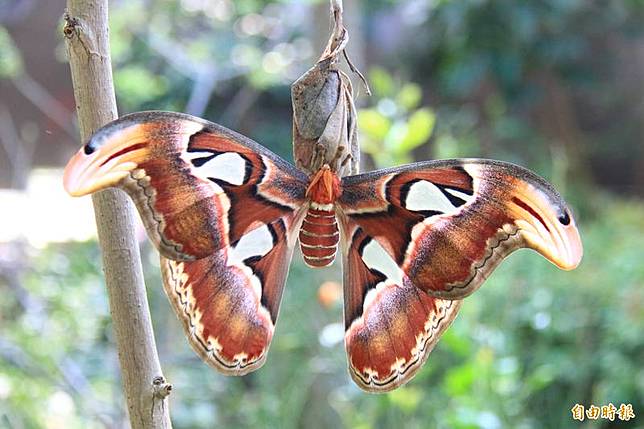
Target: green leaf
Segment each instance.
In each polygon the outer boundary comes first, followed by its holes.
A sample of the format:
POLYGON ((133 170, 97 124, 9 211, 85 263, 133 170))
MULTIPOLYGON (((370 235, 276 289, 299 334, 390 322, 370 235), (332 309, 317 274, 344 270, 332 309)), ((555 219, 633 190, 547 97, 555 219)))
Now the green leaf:
POLYGON ((529 375, 526 380, 526 384, 530 386, 532 391, 537 391, 542 389, 546 387, 554 381, 555 377, 555 373, 554 369, 549 365, 545 364, 536 368, 536 370, 529 375))
POLYGON ((391 123, 389 119, 384 116, 376 110, 372 109, 364 109, 359 111, 358 116, 358 124, 361 132, 368 136, 372 139, 378 141, 383 141, 387 135, 391 127, 391 123))
POLYGON ((0 77, 12 77, 19 73, 23 69, 22 59, 18 50, 13 42, 11 37, 4 27, 0 26, 0 77))
POLYGON ((477 376, 477 367, 474 361, 464 365, 450 369, 447 373, 444 381, 446 390, 450 396, 466 395, 470 390, 477 376))
POLYGON ((414 387, 405 387, 393 391, 387 395, 388 398, 391 403, 406 413, 410 413, 416 410, 423 396, 422 390, 414 387))
POLYGON ((139 66, 132 66, 121 69, 115 73, 115 86, 120 99, 127 104, 135 104, 151 100, 164 94, 167 89, 167 82, 165 78, 152 74, 146 68, 139 66))
POLYGON ((394 84, 393 80, 391 76, 384 68, 378 67, 373 67, 369 73, 369 83, 373 93, 375 97, 380 98, 386 97, 392 94, 394 90, 394 84))
POLYGON ((433 156, 438 159, 457 158, 459 153, 458 148, 458 142, 451 133, 439 133, 433 145, 433 156))
POLYGON ((414 112, 409 119, 407 126, 407 132, 398 146, 397 151, 401 153, 406 153, 425 143, 430 137, 433 131, 435 123, 435 114, 428 108, 422 108, 414 112))
POLYGON ((402 88, 396 97, 398 102, 401 106, 407 110, 411 110, 417 107, 420 103, 422 96, 422 91, 420 85, 413 83, 406 83, 402 88))
POLYGON ((470 337, 463 335, 463 333, 457 333, 454 326, 453 328, 446 331, 441 339, 441 343, 444 344, 447 349, 454 353, 464 357, 468 355, 471 351, 471 341, 470 337))

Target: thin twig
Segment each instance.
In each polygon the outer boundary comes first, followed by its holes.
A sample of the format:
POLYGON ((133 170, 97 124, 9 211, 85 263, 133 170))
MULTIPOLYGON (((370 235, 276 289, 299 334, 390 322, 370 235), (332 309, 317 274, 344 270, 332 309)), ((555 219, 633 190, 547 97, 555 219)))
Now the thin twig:
POLYGON ((5 104, 0 104, 0 142, 7 156, 11 169, 11 187, 18 189, 24 189, 27 184, 27 178, 33 163, 33 157, 36 146, 36 141, 28 141, 20 138, 9 108, 5 104))
POLYGON ((219 117, 218 122, 234 129, 238 126, 248 111, 253 105, 259 96, 260 95, 254 87, 249 85, 245 85, 240 88, 230 100, 227 104, 226 108, 219 117))
POLYGON ((363 84, 365 88, 365 91, 368 96, 372 96, 371 91, 367 80, 361 72, 353 64, 350 59, 346 50, 346 48, 343 52, 345 60, 346 60, 349 67, 352 72, 358 75, 363 84))
POLYGON ((28 74, 23 71, 19 77, 15 77, 11 80, 17 90, 47 117, 59 126, 69 137, 73 142, 76 138, 76 130, 73 123, 73 114, 62 104, 42 85, 28 74))
POLYGON ((332 62, 338 61, 339 54, 342 53, 351 71, 358 75, 364 86, 367 95, 370 96, 371 92, 367 80, 350 59, 346 49, 349 39, 349 35, 343 23, 343 7, 342 0, 330 0, 331 8, 331 14, 334 24, 333 33, 323 53, 318 62, 328 60, 332 62))
POLYGON ((197 116, 203 116, 217 83, 216 75, 212 69, 204 68, 198 75, 194 82, 192 90, 185 109, 185 113, 197 116))

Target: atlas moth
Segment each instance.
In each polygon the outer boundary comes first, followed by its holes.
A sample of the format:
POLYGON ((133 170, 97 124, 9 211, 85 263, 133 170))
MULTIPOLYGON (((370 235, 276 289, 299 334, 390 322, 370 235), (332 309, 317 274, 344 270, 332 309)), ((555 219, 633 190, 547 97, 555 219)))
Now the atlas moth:
POLYGON ((129 114, 101 128, 72 158, 64 171, 64 186, 72 196, 81 196, 110 187, 122 188, 134 201, 150 238, 160 253, 164 289, 195 351, 209 364, 225 374, 242 375, 259 368, 264 362, 272 338, 292 254, 298 241, 305 263, 313 267, 326 267, 339 257, 343 268, 345 342, 351 376, 362 389, 374 392, 389 391, 409 381, 427 359, 429 353, 456 316, 463 298, 475 291, 506 255, 521 247, 534 249, 561 269, 570 270, 578 265, 582 256, 581 241, 569 208, 552 186, 531 171, 509 163, 482 159, 458 159, 427 161, 345 177, 337 175, 343 160, 321 166, 313 175, 307 175, 256 142, 216 124, 186 114, 154 111, 129 114))

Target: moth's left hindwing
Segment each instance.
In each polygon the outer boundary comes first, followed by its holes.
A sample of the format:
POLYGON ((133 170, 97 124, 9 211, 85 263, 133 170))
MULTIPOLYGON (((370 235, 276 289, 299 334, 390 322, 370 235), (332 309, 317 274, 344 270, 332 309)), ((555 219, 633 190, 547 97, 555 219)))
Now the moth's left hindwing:
POLYGON ((196 351, 210 364, 228 374, 243 374, 262 365, 271 338, 292 253, 303 215, 307 177, 278 157, 251 140, 215 124, 188 115, 168 112, 142 112, 123 117, 99 130, 68 164, 64 177, 65 188, 71 195, 83 195, 109 187, 120 187, 132 197, 152 241, 162 255, 162 267, 165 289, 196 351))

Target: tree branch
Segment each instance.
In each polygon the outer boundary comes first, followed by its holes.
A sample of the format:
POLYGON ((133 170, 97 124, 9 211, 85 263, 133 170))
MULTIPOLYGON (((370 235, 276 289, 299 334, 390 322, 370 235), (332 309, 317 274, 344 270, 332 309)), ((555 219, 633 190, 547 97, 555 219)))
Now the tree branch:
POLYGON ((76 133, 72 118, 71 112, 50 93, 46 88, 24 71, 21 71, 19 76, 13 77, 12 81, 16 89, 38 109, 45 115, 59 126, 69 137, 73 139, 76 133))
MULTIPOLYGON (((167 401, 164 396, 159 395, 158 380, 163 379, 154 339, 145 289, 138 244, 135 240, 133 206, 122 192, 115 190, 106 190, 93 196, 98 235, 102 252, 105 277, 127 404, 132 428, 171 428, 167 401)), ((101 126, 115 119, 117 114, 109 52, 107 0, 68 0, 64 31, 70 65, 81 137, 84 142, 101 126)))
POLYGON ((36 146, 35 142, 21 139, 9 108, 4 104, 0 102, 0 145, 3 148, 9 162, 11 174, 11 187, 18 189, 26 189, 28 174, 31 169, 33 162, 33 157, 36 146))

